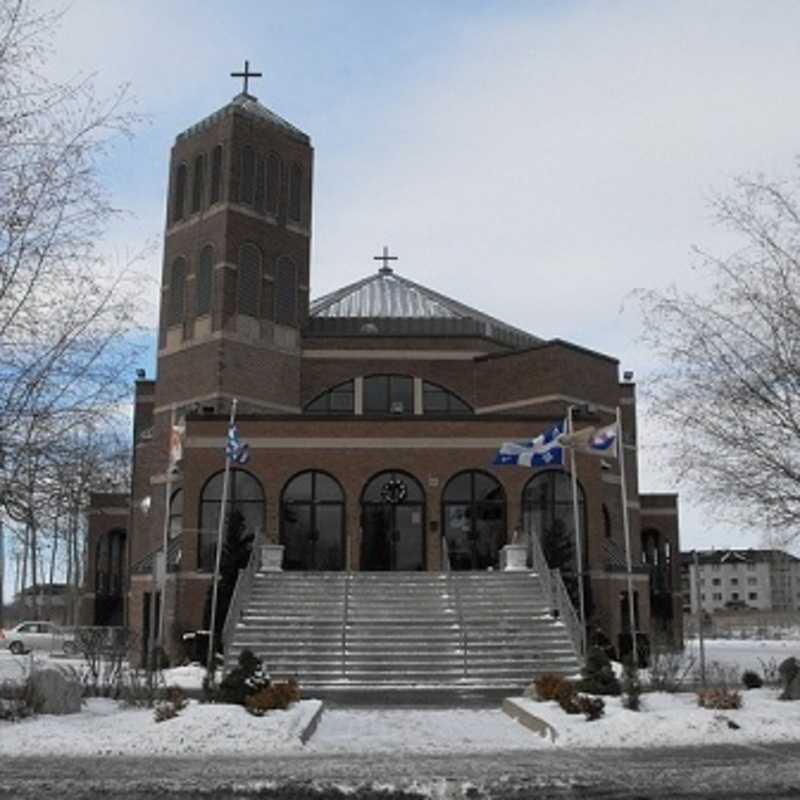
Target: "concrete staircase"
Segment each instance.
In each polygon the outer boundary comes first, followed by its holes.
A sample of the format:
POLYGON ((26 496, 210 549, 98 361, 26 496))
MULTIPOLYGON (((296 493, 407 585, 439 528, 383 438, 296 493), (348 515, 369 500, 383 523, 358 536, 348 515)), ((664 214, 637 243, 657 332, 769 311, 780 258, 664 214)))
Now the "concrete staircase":
POLYGON ((241 650, 248 648, 262 658, 273 678, 296 676, 304 689, 417 689, 424 688, 477 689, 522 689, 540 672, 576 673, 579 669, 575 649, 564 625, 552 618, 540 578, 533 572, 397 573, 257 572, 226 652, 226 670, 234 666, 241 650))

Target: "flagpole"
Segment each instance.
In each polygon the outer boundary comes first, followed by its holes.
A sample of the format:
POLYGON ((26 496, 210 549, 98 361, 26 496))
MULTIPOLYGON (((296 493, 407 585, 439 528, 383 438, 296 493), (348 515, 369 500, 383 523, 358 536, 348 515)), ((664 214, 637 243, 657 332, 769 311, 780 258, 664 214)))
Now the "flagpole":
POLYGON ((636 630, 635 608, 633 588, 632 567, 628 505, 627 486, 624 451, 624 440, 620 407, 616 407, 618 459, 620 470, 620 478, 622 509, 623 526, 625 542, 629 614, 633 663, 638 667, 639 659, 636 630))
POLYGON ((235 422, 237 401, 235 397, 232 402, 228 431, 226 431, 225 466, 222 495, 218 525, 215 564, 213 580, 208 652, 207 661, 207 672, 209 685, 214 686, 216 673, 214 662, 214 646, 217 605, 217 599, 222 547, 223 534, 230 473, 231 457, 227 443, 228 434, 235 422))
MULTIPOLYGON (((575 451, 575 446, 570 448, 570 460, 571 486, 576 549, 576 563, 578 578, 579 602, 579 610, 581 625, 581 642, 584 655, 586 654, 586 623, 583 566, 583 558, 578 500, 577 481, 577 471, 575 451)), ((568 427, 570 435, 574 434, 573 411, 575 406, 569 405, 568 410, 568 427)))
POLYGON ((163 528, 163 573, 161 577, 161 591, 158 644, 163 654, 165 639, 166 609, 166 588, 168 568, 168 550, 171 509, 171 501, 174 463, 172 449, 175 424, 175 408, 173 404, 170 415, 168 462, 165 489, 165 510, 163 528))

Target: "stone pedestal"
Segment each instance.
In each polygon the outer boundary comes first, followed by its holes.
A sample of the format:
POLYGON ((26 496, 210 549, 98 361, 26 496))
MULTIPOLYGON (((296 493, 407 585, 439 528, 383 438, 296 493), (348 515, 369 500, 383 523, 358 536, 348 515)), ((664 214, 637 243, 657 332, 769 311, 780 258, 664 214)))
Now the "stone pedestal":
POLYGON ((504 571, 523 571, 527 570, 527 547, 523 544, 512 544, 502 547, 500 555, 500 568, 504 571))
POLYGON ((284 545, 267 544, 261 546, 261 570, 269 572, 282 571, 282 566, 284 551, 284 545))

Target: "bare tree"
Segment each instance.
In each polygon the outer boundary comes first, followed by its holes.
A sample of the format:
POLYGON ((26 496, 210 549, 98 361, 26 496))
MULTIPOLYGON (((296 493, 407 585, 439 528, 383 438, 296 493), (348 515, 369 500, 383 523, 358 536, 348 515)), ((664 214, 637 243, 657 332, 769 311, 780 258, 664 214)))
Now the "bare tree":
MULTIPOLYGON (((119 425, 120 409, 129 403, 130 377, 138 349, 134 344, 139 303, 130 264, 114 267, 101 254, 99 244, 115 211, 99 177, 99 166, 116 138, 129 135, 135 121, 124 86, 107 99, 97 96, 90 78, 56 83, 41 74, 60 15, 37 11, 29 0, 0 0, 0 514, 22 540, 23 572, 39 570, 38 536, 59 514, 53 482, 59 465, 71 463, 65 456, 86 432, 119 425), (43 495, 49 499, 43 506, 36 505, 43 495), (52 515, 43 529, 42 516, 52 515)), ((78 553, 74 519, 66 515, 65 552, 78 553)))
POLYGON ((732 194, 715 199, 713 206, 717 222, 739 237, 740 247, 727 257, 698 250, 699 274, 710 279, 708 291, 640 291, 646 325, 644 337, 661 359, 648 392, 652 412, 669 435, 668 458, 679 480, 719 515, 771 531, 773 538, 784 544, 800 536, 800 194, 800 164, 795 180, 779 182, 760 177, 739 179, 732 194))

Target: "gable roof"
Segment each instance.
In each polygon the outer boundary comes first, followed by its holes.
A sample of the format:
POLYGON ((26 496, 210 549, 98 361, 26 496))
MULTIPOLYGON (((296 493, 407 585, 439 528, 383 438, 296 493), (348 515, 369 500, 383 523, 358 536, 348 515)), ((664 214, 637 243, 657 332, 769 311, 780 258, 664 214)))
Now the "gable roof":
POLYGON ((460 332, 508 341, 516 346, 530 346, 544 341, 529 333, 404 277, 387 267, 383 267, 375 273, 315 300, 311 302, 309 328, 311 333, 332 330, 333 326, 321 322, 331 320, 358 320, 362 322, 361 332, 388 332, 379 322, 404 320, 403 332, 430 335, 460 332), (375 331, 363 328, 371 321, 377 322, 375 331))

